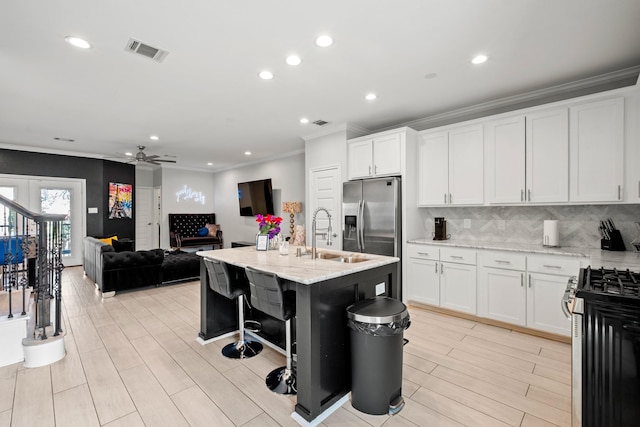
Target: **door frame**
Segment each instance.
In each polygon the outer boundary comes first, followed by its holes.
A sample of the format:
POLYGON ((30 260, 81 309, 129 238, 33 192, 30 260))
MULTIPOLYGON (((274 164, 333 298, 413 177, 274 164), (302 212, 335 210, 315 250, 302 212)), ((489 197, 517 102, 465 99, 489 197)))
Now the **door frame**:
POLYGON ((307 216, 306 234, 308 237, 307 242, 307 246, 311 246, 313 213, 317 205, 317 201, 311 198, 313 181, 312 177, 316 173, 324 171, 334 170, 338 179, 338 183, 335 196, 336 196, 337 204, 335 211, 335 218, 332 225, 333 231, 337 236, 335 237, 333 245, 328 249, 338 250, 342 250, 342 229, 341 225, 342 217, 342 187, 343 181, 341 166, 340 164, 333 164, 331 165, 327 165, 315 167, 308 170, 308 189, 306 197, 306 204, 309 208, 307 216))

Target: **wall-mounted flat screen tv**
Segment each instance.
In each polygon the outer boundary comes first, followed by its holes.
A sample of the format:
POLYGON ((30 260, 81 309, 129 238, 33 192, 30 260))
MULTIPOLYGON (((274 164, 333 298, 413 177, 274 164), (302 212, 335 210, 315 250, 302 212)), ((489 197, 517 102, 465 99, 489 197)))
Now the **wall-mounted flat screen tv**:
POLYGON ((275 214, 273 203, 273 196, 271 179, 263 179, 254 181, 238 183, 238 189, 239 211, 241 216, 254 216, 257 214, 275 214))

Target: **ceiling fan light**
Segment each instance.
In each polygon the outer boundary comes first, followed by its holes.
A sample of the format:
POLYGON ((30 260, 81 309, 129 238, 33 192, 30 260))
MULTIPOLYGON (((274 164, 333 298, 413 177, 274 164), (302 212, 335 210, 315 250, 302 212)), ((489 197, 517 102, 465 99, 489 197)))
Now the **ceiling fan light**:
POLYGON ((149 138, 150 140, 157 141, 159 140, 159 137, 156 135, 151 135, 149 138))

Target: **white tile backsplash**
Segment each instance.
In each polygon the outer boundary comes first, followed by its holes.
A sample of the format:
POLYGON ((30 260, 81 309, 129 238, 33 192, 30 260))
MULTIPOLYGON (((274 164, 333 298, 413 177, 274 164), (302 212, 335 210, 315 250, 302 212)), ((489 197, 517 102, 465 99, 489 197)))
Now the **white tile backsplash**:
POLYGON ((543 221, 547 219, 559 219, 560 245, 570 247, 600 248, 599 221, 610 217, 620 231, 627 250, 632 250, 630 242, 637 237, 635 222, 640 221, 640 205, 572 205, 568 206, 523 206, 447 207, 419 208, 426 225, 425 236, 429 237, 433 231, 433 217, 445 217, 447 221, 447 233, 454 239, 509 242, 515 243, 542 244, 543 221), (471 228, 464 228, 464 219, 470 219, 471 228), (504 220, 504 230, 500 230, 500 222, 504 220))

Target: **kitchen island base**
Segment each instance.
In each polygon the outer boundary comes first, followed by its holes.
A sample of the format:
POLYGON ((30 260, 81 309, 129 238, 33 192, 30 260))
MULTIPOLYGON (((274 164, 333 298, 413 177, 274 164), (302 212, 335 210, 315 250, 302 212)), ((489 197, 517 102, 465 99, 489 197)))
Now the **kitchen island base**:
MULTIPOLYGON (((387 263, 377 262, 367 268, 359 268, 340 276, 303 284, 283 277, 287 287, 296 291, 296 309, 295 336, 297 352, 297 373, 298 393, 293 418, 305 425, 317 425, 318 419, 347 401, 351 386, 350 338, 347 322, 346 308, 357 301, 373 297, 384 287, 383 295, 390 296, 397 283, 397 257, 387 263)), ((200 339, 207 340, 237 329, 237 319, 234 301, 225 301, 215 296, 209 287, 206 269, 201 261, 201 324, 200 339)), ((262 339, 273 340, 282 348, 279 342, 284 343, 284 321, 282 325, 282 335, 273 334, 273 330, 263 331, 259 334, 262 339)), ((200 253, 204 256, 211 256, 225 262, 223 250, 200 253)), ((330 263, 335 261, 318 260, 307 262, 330 263)), ((256 268, 265 267, 256 264, 256 268)))

